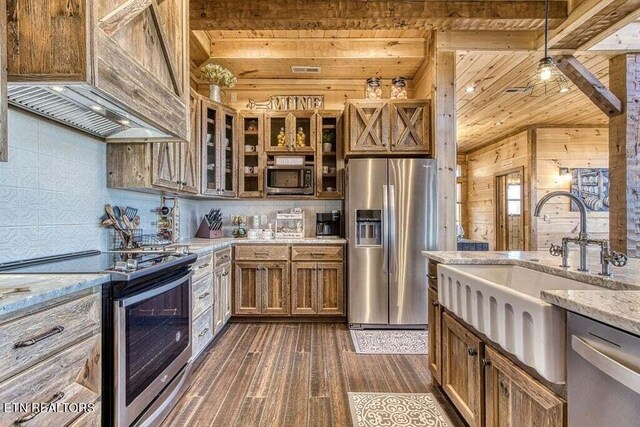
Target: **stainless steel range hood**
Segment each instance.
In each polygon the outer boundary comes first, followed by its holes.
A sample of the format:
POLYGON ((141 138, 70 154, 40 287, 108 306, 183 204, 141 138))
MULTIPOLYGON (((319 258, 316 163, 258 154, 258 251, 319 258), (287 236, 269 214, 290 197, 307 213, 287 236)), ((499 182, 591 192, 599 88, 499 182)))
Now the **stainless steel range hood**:
POLYGON ((25 109, 39 115, 69 126, 102 139, 109 143, 187 142, 180 138, 169 134, 141 119, 131 112, 126 110, 94 87, 87 84, 47 84, 13 83, 9 82, 7 90, 9 104, 25 109))

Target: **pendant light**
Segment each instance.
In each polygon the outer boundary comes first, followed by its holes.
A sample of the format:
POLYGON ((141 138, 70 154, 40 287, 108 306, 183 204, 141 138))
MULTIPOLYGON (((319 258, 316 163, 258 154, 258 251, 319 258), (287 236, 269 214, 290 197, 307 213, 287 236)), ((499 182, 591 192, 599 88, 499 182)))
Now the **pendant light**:
POLYGON ((544 38, 544 57, 539 61, 535 76, 528 84, 525 91, 531 96, 541 96, 554 93, 565 93, 569 91, 569 83, 565 77, 556 66, 553 59, 548 53, 549 13, 549 0, 545 0, 545 15, 544 38))

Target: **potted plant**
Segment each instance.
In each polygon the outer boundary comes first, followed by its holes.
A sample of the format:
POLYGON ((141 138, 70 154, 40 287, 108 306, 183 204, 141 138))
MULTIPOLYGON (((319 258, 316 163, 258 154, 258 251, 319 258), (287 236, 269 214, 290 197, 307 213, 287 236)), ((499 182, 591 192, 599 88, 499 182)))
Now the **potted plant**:
POLYGON ((217 64, 207 64, 202 67, 202 77, 210 82, 210 98, 214 101, 221 102, 221 87, 230 88, 234 87, 237 81, 237 79, 231 71, 217 64))

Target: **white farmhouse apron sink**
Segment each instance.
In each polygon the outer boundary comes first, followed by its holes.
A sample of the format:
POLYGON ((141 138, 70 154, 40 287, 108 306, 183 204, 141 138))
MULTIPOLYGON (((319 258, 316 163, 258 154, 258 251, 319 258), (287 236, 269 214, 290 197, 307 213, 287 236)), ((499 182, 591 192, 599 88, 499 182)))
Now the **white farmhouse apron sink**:
POLYGON ((537 271, 510 265, 447 265, 439 264, 438 269, 438 302, 524 363, 533 368, 543 377, 551 382, 560 384, 566 382, 565 355, 565 333, 566 323, 563 310, 540 299, 540 292, 544 290, 579 290, 600 289, 595 286, 537 271))

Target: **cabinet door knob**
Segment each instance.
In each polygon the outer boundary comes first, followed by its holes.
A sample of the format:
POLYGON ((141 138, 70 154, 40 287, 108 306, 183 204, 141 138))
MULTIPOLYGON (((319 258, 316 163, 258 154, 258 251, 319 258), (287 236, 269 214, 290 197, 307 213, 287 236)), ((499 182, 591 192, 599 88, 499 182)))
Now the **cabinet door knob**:
POLYGON ((432 304, 434 307, 438 307, 439 305, 440 304, 436 301, 433 301, 432 304))
POLYGON ((468 351, 468 355, 472 357, 474 357, 478 355, 478 351, 474 348, 469 348, 468 351))
POLYGON ((487 358, 482 358, 482 363, 484 367, 487 367, 491 365, 491 361, 487 358))

